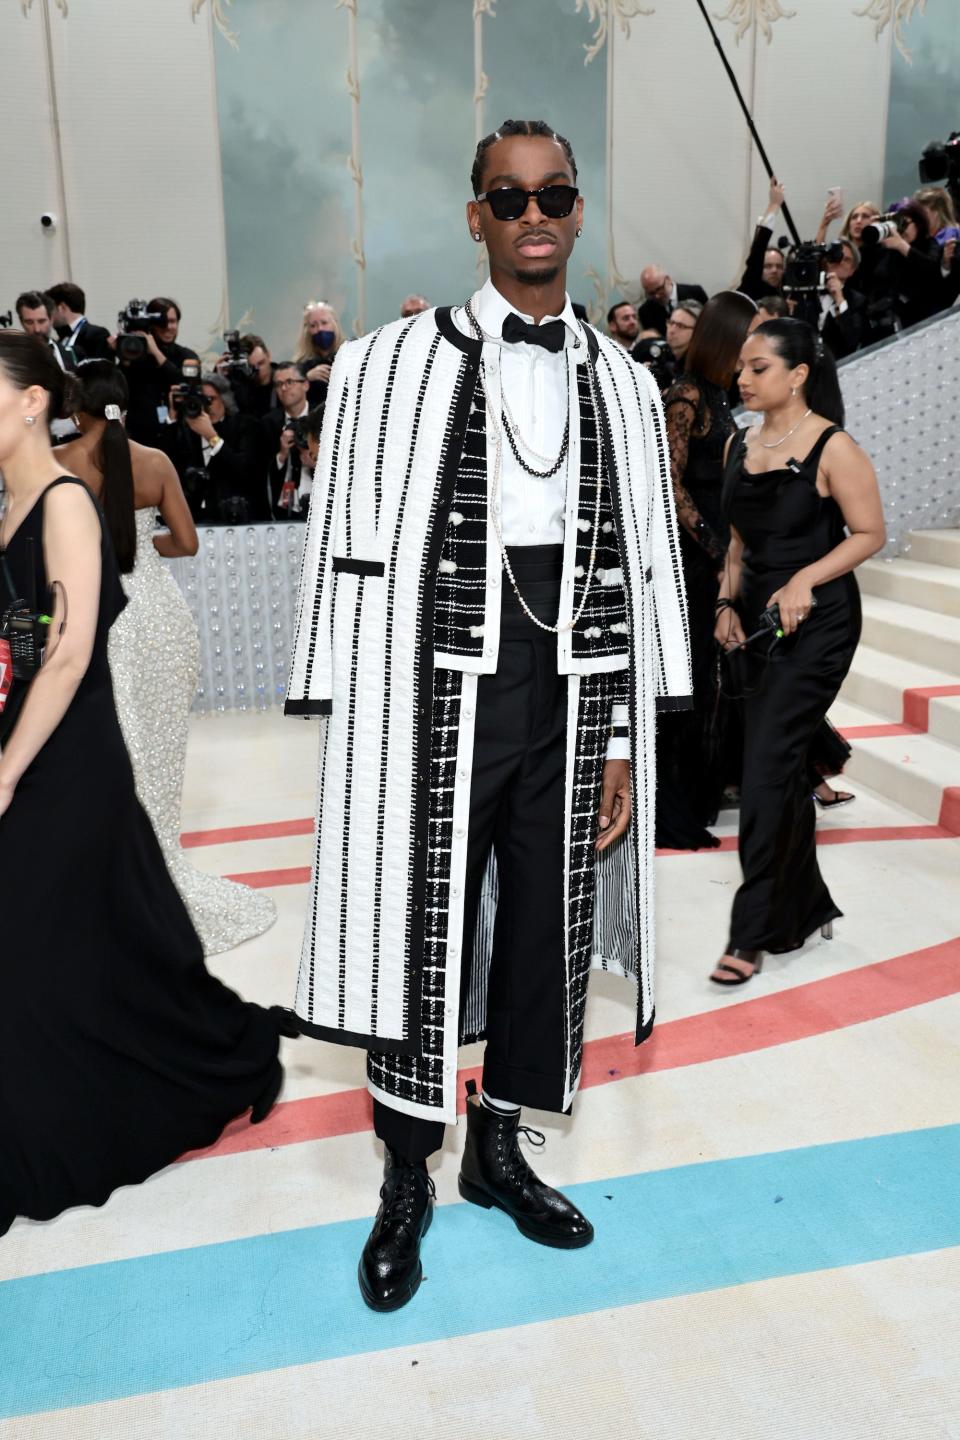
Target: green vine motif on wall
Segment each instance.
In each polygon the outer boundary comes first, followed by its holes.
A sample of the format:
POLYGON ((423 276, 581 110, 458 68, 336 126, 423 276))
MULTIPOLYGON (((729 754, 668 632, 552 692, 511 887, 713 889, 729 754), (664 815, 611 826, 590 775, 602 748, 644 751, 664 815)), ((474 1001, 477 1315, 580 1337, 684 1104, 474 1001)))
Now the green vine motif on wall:
POLYGON ((869 0, 865 7, 854 12, 857 16, 873 20, 875 27, 875 35, 878 39, 888 25, 893 25, 893 38, 898 50, 908 64, 912 64, 912 57, 903 37, 903 27, 915 14, 924 15, 926 8, 926 0, 869 0))

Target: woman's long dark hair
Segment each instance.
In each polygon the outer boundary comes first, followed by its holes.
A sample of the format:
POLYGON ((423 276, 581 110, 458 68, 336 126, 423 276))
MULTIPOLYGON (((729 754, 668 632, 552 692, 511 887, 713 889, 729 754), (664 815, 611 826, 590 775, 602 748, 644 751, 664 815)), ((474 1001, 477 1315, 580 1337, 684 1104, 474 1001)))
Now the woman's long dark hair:
POLYGON ((134 486, 129 441, 119 414, 126 410, 128 402, 128 386, 122 371, 108 360, 91 360, 81 363, 77 372, 81 393, 78 409, 93 419, 102 419, 106 421, 95 462, 103 477, 101 502, 105 520, 121 574, 128 574, 134 569, 137 545, 134 486), (119 413, 108 419, 105 412, 111 405, 119 413))
POLYGON ((747 335, 749 326, 758 311, 754 300, 737 291, 723 291, 710 298, 704 306, 694 329, 683 363, 684 370, 690 374, 703 376, 707 380, 727 390, 732 383, 740 352, 747 335))
POLYGON ((806 404, 814 413, 842 427, 845 419, 845 410, 834 357, 810 325, 796 318, 778 318, 759 325, 754 333, 769 340, 787 368, 791 370, 802 364, 808 365, 810 373, 804 389, 806 404))

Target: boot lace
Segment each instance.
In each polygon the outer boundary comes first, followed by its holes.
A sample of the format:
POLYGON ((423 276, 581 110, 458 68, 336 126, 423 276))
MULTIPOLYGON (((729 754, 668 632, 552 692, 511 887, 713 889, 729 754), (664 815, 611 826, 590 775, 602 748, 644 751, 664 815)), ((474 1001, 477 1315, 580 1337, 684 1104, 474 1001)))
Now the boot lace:
POLYGON ((545 1146, 546 1138, 542 1132, 525 1125, 519 1125, 512 1133, 501 1127, 497 1137, 497 1160, 503 1175, 514 1188, 520 1190, 533 1173, 519 1146, 520 1137, 524 1136, 535 1149, 541 1149, 545 1146))
POLYGON ((391 1179, 385 1180, 380 1190, 380 1197, 383 1204, 383 1223, 413 1224, 414 1203, 421 1192, 425 1193, 428 1201, 436 1198, 435 1184, 426 1172, 413 1166, 404 1166, 402 1174, 395 1182, 391 1179))

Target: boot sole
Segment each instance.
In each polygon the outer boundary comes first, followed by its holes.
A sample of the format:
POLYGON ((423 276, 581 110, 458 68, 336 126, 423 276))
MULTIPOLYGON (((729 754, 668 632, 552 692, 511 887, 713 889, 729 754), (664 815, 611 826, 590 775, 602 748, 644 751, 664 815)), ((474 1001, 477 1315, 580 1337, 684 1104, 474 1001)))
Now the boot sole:
MULTIPOLYGON (((418 1261, 417 1269, 404 1290, 387 1300, 382 1300, 369 1291, 366 1281, 361 1257, 358 1267, 358 1283, 362 1298, 370 1310, 380 1313, 389 1313, 400 1309, 410 1302, 417 1292, 423 1279, 422 1261, 418 1261)), ((429 1229, 433 1216, 433 1208, 431 1204, 421 1242, 429 1229)))
POLYGON ((498 1200, 460 1176, 458 1180, 458 1187, 461 1197, 468 1202, 486 1209, 496 1208, 509 1217, 523 1236, 534 1242, 551 1248, 566 1249, 583 1248, 594 1240, 594 1230, 583 1236, 561 1236, 545 1234, 530 1227, 522 1219, 514 1215, 498 1200))

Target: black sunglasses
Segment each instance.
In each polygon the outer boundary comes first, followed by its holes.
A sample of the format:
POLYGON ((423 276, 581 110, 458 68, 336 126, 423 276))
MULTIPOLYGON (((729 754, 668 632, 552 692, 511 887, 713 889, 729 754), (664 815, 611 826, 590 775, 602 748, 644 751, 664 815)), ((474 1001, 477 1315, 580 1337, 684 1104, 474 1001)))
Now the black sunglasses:
POLYGON ((525 212, 531 198, 535 198, 541 212, 545 217, 558 219, 569 216, 579 193, 578 188, 570 185, 547 185, 535 190, 527 190, 517 187, 505 187, 478 194, 476 198, 478 202, 487 201, 495 218, 501 221, 514 221, 520 219, 525 212))

